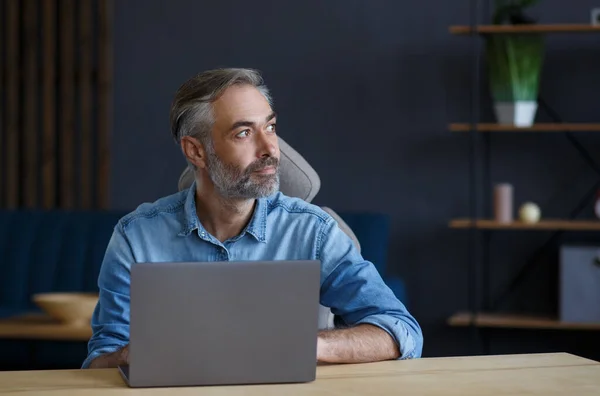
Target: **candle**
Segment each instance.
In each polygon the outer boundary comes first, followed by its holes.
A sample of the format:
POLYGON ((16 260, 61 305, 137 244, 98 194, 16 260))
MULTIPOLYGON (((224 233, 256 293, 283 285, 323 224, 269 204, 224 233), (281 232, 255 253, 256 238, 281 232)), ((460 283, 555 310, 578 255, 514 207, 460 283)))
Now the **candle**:
POLYGON ((513 221, 513 188, 511 184, 506 183, 502 183, 494 186, 494 212, 495 220, 500 223, 509 223, 513 221))

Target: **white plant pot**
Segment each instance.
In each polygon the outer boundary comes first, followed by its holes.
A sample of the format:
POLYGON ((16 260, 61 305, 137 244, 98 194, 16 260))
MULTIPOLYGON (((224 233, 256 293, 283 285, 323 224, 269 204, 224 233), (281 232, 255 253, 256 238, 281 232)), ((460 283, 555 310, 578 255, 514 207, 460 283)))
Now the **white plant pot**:
POLYGON ((500 124, 513 125, 517 127, 531 127, 534 123, 538 105, 536 101, 517 101, 515 102, 497 102, 494 104, 497 120, 500 124))

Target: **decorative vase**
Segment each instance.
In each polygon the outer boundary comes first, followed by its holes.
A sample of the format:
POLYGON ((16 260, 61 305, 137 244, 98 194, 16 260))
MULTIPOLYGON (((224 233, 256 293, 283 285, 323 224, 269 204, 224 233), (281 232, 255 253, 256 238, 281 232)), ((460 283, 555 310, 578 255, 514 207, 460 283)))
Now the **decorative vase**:
POLYGON ((519 127, 531 127, 534 123, 538 105, 536 101, 531 101, 519 100, 514 102, 495 102, 494 107, 497 120, 499 124, 513 125, 519 127))

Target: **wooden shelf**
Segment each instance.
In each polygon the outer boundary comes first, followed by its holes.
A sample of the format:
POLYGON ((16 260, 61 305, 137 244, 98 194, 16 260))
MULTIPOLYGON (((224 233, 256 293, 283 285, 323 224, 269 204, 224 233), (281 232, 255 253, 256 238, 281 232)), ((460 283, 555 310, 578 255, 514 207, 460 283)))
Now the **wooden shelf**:
POLYGON ((479 219, 474 222, 469 219, 455 219, 450 222, 449 227, 459 229, 475 228, 482 229, 515 230, 554 230, 577 231, 600 231, 600 220, 559 220, 555 219, 541 220, 537 223, 531 224, 515 221, 511 223, 501 223, 494 220, 484 219, 479 219))
POLYGON ((482 313, 475 315, 464 312, 455 314, 448 319, 448 324, 453 327, 467 327, 471 325, 472 320, 474 320, 473 324, 477 327, 494 328, 515 328, 538 329, 578 330, 600 330, 600 323, 578 323, 562 322, 554 318, 512 314, 492 313, 482 313))
MULTIPOLYGON (((534 24, 530 25, 480 25, 476 27, 476 32, 480 34, 503 34, 526 33, 587 33, 600 32, 600 26, 596 26, 589 24, 534 24)), ((465 35, 471 33, 471 26, 451 26, 449 29, 450 33, 458 35, 465 35)))
MULTIPOLYGON (((600 132, 600 123, 543 123, 535 124, 530 127, 518 127, 511 125, 488 123, 481 123, 476 125, 476 132, 521 132, 519 133, 531 132, 600 132)), ((449 125, 449 130, 453 132, 468 132, 472 129, 472 125, 467 123, 453 123, 449 125)))

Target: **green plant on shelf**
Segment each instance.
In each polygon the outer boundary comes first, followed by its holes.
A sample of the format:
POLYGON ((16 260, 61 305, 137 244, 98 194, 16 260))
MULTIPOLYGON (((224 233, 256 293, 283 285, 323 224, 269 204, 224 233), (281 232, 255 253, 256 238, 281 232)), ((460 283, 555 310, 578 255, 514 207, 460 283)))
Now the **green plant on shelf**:
POLYGON ((486 42, 486 49, 489 68, 490 87, 494 100, 500 102, 536 101, 539 90, 541 72, 543 61, 544 47, 543 36, 535 34, 511 34, 509 35, 490 35, 486 42))
MULTIPOLYGON (((486 35, 486 51, 491 93, 496 106, 497 117, 501 123, 512 123, 521 126, 528 126, 532 124, 537 108, 537 99, 544 54, 544 46, 543 35, 534 33, 508 33, 486 35)), ((538 0, 496 0, 495 11, 492 19, 494 24, 503 25, 535 24, 537 22, 525 13, 526 9, 535 4, 538 0)))

